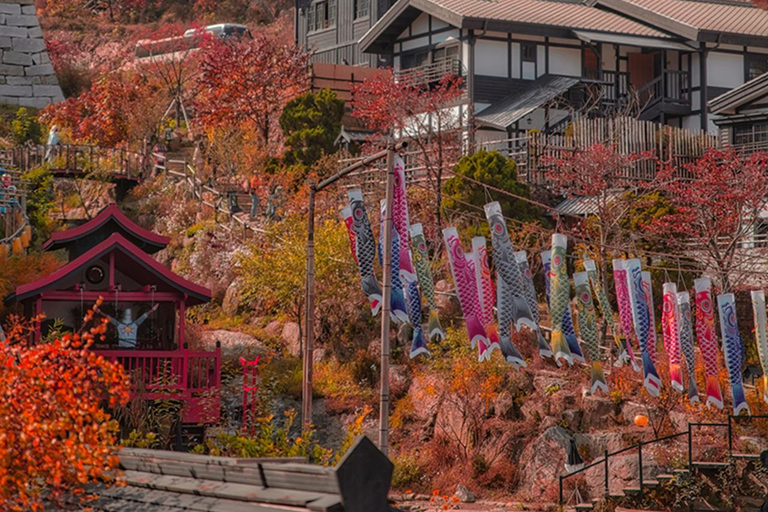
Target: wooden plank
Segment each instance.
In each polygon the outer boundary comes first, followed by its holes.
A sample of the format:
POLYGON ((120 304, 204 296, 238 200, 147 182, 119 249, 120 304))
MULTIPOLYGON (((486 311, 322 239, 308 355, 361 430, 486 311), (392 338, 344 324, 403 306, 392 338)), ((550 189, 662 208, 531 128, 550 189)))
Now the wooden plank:
POLYGON ((211 481, 200 481, 199 479, 173 476, 158 475, 129 471, 124 474, 128 484, 134 486, 180 493, 252 502, 276 504, 294 506, 303 506, 324 497, 323 493, 276 488, 264 488, 259 486, 236 483, 227 483, 211 481))
POLYGON ((212 465, 196 465, 167 461, 163 462, 136 460, 126 461, 122 464, 125 469, 144 473, 195 478, 223 482, 241 483, 251 485, 264 486, 258 466, 235 466, 231 467, 212 465))
POLYGON ((302 491, 336 494, 340 493, 339 486, 335 476, 330 475, 324 476, 320 474, 310 474, 303 472, 288 472, 264 465, 262 465, 264 478, 268 487, 292 489, 296 489, 302 491))

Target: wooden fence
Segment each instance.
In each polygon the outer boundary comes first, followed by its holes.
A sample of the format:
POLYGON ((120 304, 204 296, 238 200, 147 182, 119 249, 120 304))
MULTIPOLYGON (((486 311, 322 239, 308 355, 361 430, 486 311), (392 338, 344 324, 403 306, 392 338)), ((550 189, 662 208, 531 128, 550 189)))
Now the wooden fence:
POLYGON ((707 149, 718 147, 718 138, 703 131, 693 131, 625 117, 605 119, 577 119, 561 134, 532 133, 523 137, 484 142, 479 146, 489 150, 498 150, 517 163, 520 179, 533 184, 546 186, 550 184, 546 174, 555 160, 568 157, 577 151, 586 149, 596 144, 611 144, 619 155, 647 155, 649 158, 640 158, 624 167, 621 177, 630 180, 652 180, 657 170, 656 160, 667 162, 679 167, 692 162, 701 157, 707 149))

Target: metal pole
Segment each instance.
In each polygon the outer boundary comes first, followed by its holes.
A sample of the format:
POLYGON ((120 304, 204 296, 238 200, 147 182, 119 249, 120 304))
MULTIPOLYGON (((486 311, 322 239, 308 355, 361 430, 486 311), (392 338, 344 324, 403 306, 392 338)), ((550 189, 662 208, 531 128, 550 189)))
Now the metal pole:
POLYGON ((561 474, 559 477, 559 501, 558 503, 560 507, 562 507, 564 503, 563 504, 564 499, 563 486, 563 477, 561 474))
POLYGON ((644 493, 643 490, 643 467, 642 450, 643 442, 641 441, 638 445, 638 454, 639 476, 639 484, 640 494, 642 497, 644 493))
POLYGON ((389 409, 389 374, 390 352, 390 330, 392 263, 391 237, 392 223, 392 209, 394 190, 394 159, 395 153, 391 148, 387 153, 386 207, 386 212, 383 226, 384 232, 381 236, 383 247, 383 287, 381 329, 381 371, 380 412, 379 448, 386 456, 388 453, 389 409))
POLYGON ((732 456, 733 449, 733 445, 732 424, 732 420, 733 416, 729 414, 728 419, 728 438, 729 456, 732 456))
POLYGON ((690 422, 688 425, 688 468, 689 472, 693 472, 692 455, 692 431, 691 433, 692 427, 690 422))
POLYGON ((312 400, 314 333, 314 318, 315 314, 314 305, 315 294, 314 283, 315 278, 314 265, 314 228, 316 185, 313 181, 310 185, 308 215, 307 250, 306 300, 305 327, 305 337, 303 360, 302 408, 302 425, 306 430, 312 423, 312 400))
POLYGON ((604 451, 604 476, 605 494, 606 499, 610 493, 609 488, 609 453, 606 448, 604 451))

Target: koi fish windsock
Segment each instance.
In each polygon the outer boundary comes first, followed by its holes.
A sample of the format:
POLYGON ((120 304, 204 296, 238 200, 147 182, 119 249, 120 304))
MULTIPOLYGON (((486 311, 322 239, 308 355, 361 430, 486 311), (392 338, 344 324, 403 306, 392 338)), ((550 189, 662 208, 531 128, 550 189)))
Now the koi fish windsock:
POLYGON ((552 237, 551 264, 549 273, 550 281, 550 314, 552 321, 552 350, 555 360, 559 364, 559 359, 563 359, 571 365, 573 364, 573 356, 565 337, 563 327, 566 311, 570 311, 570 284, 567 276, 566 261, 567 236, 555 233, 552 237))
POLYGON ((489 223, 493 251, 492 255, 497 279, 497 313, 499 321, 499 330, 501 347, 507 361, 513 364, 520 365, 522 358, 512 343, 511 338, 511 325, 518 331, 524 325, 537 332, 539 347, 539 353, 544 357, 552 356, 548 345, 539 331, 539 327, 530 306, 530 301, 526 294, 526 287, 523 273, 519 267, 501 210, 500 204, 496 201, 485 205, 484 209, 489 223))
POLYGON ((471 344, 473 348, 477 345, 480 353, 480 360, 484 358, 488 350, 488 338, 480 320, 477 316, 477 293, 471 293, 474 282, 469 280, 469 275, 467 261, 463 251, 457 230, 453 226, 443 230, 443 235, 450 268, 455 283, 460 305, 465 318, 466 327, 471 344))
POLYGON ((495 292, 488 261, 486 239, 483 237, 474 237, 472 240, 472 250, 471 254, 473 265, 475 282, 478 294, 479 314, 478 316, 485 328, 489 343, 489 347, 488 358, 493 350, 500 347, 499 331, 496 325, 493 308, 496 302, 495 292))
POLYGON ((550 348, 543 336, 540 327, 540 316, 537 297, 530 268, 526 251, 516 251, 514 255, 524 286, 524 296, 529 305, 529 310, 534 321, 535 325, 535 330, 538 342, 539 352, 542 357, 551 357, 552 355, 550 348))
POLYGON ((440 325, 435 296, 434 283, 426 241, 421 224, 415 224, 410 227, 410 235, 412 251, 412 261, 414 265, 418 279, 420 290, 426 299, 429 310, 428 325, 428 335, 429 339, 433 339, 437 338, 445 340, 445 333, 440 325))
POLYGON ((690 298, 688 292, 679 292, 677 297, 679 316, 679 334, 680 344, 685 360, 688 373, 689 382, 688 387, 688 395, 691 403, 700 402, 695 376, 695 359, 690 298))
POLYGON ((409 320, 412 326, 413 331, 411 348, 409 356, 412 359, 421 354, 432 355, 427 347, 423 332, 421 312, 421 296, 419 290, 418 285, 416 280, 407 281, 406 295, 408 302, 408 310, 409 320))
POLYGON ((401 278, 404 283, 415 281, 417 277, 412 264, 410 252, 408 251, 410 234, 408 229, 410 224, 407 203, 407 199, 405 183, 405 165, 403 160, 399 155, 395 155, 394 160, 394 189, 392 211, 393 230, 397 231, 400 241, 401 250, 399 256, 399 273, 401 278))
POLYGON ((682 375, 681 358, 682 352, 679 335, 679 311, 677 299, 677 287, 675 283, 663 283, 662 333, 664 346, 669 358, 669 367, 671 386, 680 392, 684 390, 682 375))
POLYGON ((630 300, 631 313, 636 335, 640 348, 643 367, 643 379, 644 385, 649 394, 655 397, 659 396, 661 385, 661 380, 652 361, 648 347, 650 335, 650 315, 643 285, 640 259, 631 259, 624 262, 625 267, 630 300))
POLYGON ((612 307, 598 274, 594 260, 586 259, 583 263, 589 277, 591 285, 598 302, 603 317, 603 321, 606 325, 610 325, 614 340, 619 352, 616 363, 616 366, 620 367, 628 361, 629 357, 625 347, 622 343, 619 335, 620 327, 614 318, 612 307))
POLYGON ((348 192, 350 202, 349 206, 353 223, 354 251, 362 283, 362 289, 370 302, 373 317, 377 314, 382 304, 382 291, 373 271, 373 263, 376 256, 376 244, 363 200, 362 191, 357 188, 348 192))
MULTIPOLYGON (((391 299, 390 301, 392 320, 398 323, 405 323, 409 322, 409 318, 404 293, 403 286, 399 271, 400 240, 397 232, 393 226, 391 232, 391 299)), ((386 216, 386 200, 381 200, 380 204, 381 222, 380 236, 378 245, 380 262, 383 268, 383 258, 384 220, 386 216)))
MULTIPOLYGON (((545 251, 540 254, 545 277, 545 291, 548 305, 550 305, 550 314, 551 312, 551 303, 550 298, 552 267, 552 251, 545 251)), ((570 336, 572 335, 575 339, 575 332, 573 328, 570 305, 566 310, 563 318, 562 331, 570 350, 571 345, 573 342, 570 336)), ((583 361, 583 355, 581 360, 574 356, 575 360, 583 361)))
POLYGON ((765 294, 763 290, 753 290, 751 293, 755 324, 755 334, 757 349, 763 372, 762 382, 763 386, 763 400, 768 403, 768 325, 766 325, 766 311, 765 294))
POLYGON ((354 223, 352 215, 352 211, 350 206, 346 206, 342 208, 341 213, 347 229, 350 242, 351 252, 356 264, 359 264, 356 252, 356 242, 354 228, 354 223))
POLYGON ((713 405, 722 410, 724 405, 719 379, 718 356, 718 343, 716 331, 711 288, 711 282, 709 278, 704 277, 694 280, 695 298, 695 329, 698 342, 705 364, 706 380, 707 406, 713 405))
POLYGON ((599 388, 608 393, 608 388, 600 359, 600 351, 597 330, 597 319, 596 312, 590 289, 590 280, 587 272, 578 272, 573 275, 575 291, 577 299, 578 315, 577 319, 581 336, 587 347, 591 365, 591 380, 590 393, 594 394, 599 388))
POLYGON ((745 398, 742 380, 742 366, 744 354, 744 347, 738 329, 734 293, 718 295, 717 299, 723 343, 723 352, 732 392, 733 406, 733 415, 738 416, 743 409, 750 415, 750 410, 745 398))
POLYGON ((614 259, 612 263, 616 296, 621 328, 625 338, 625 345, 627 350, 627 354, 634 370, 639 373, 640 369, 636 362, 632 346, 633 326, 632 310, 628 285, 628 274, 625 268, 626 260, 622 259, 614 259))
POLYGON ((651 273, 647 271, 641 272, 642 278, 642 286, 649 314, 649 334, 648 351, 652 362, 656 367, 657 363, 656 354, 657 340, 657 336, 655 328, 655 310, 653 296, 651 273))

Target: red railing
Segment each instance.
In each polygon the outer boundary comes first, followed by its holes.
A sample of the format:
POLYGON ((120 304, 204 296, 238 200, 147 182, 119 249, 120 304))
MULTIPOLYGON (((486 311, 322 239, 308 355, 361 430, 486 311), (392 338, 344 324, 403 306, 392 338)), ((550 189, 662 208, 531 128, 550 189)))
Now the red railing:
POLYGON ((135 387, 145 400, 174 399, 184 401, 183 423, 212 423, 218 421, 219 417, 221 351, 218 345, 214 352, 194 351, 184 348, 174 351, 146 350, 94 350, 94 352, 108 360, 122 365, 130 376, 135 387))

